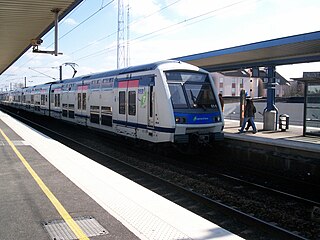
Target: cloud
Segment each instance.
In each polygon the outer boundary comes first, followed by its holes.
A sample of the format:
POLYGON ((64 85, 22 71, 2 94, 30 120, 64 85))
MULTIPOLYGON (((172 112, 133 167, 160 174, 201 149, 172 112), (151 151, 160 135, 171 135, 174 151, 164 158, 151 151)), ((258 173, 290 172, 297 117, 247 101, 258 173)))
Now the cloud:
POLYGON ((132 15, 133 19, 137 18, 138 17, 144 17, 150 15, 150 13, 153 13, 159 10, 160 10, 161 7, 159 3, 158 3, 154 0, 136 0, 134 1, 130 1, 130 12, 132 15))
POLYGON ((139 0, 130 2, 130 12, 131 16, 130 31, 133 35, 136 34, 147 34, 168 26, 172 24, 172 20, 167 18, 161 11, 161 5, 160 5, 154 1, 146 0, 139 0))
POLYGON ((74 26, 78 24, 73 18, 66 18, 63 23, 68 24, 66 25, 74 26))

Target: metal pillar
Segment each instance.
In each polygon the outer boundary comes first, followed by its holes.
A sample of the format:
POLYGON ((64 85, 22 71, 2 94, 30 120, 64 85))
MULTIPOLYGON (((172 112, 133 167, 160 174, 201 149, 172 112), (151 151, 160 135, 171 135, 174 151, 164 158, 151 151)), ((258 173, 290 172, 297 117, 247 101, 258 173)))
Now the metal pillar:
POLYGON ((246 94, 244 89, 243 88, 240 92, 240 126, 241 128, 244 118, 244 111, 246 98, 246 94))
POLYGON ((269 111, 274 110, 275 106, 275 87, 276 83, 275 72, 275 66, 270 66, 266 68, 266 72, 268 80, 267 89, 267 104, 266 111, 269 111))
POLYGON ((61 82, 62 78, 62 65, 60 65, 59 68, 59 79, 61 82))
POLYGON ((55 15, 55 28, 54 26, 55 30, 55 44, 54 55, 57 56, 58 56, 58 22, 59 18, 58 20, 60 9, 58 8, 54 9, 52 11, 55 15))
POLYGON ((264 130, 277 130, 278 116, 278 110, 275 104, 275 98, 276 94, 275 93, 276 83, 276 79, 275 74, 276 76, 275 66, 269 66, 266 68, 267 80, 267 106, 264 110, 264 130))

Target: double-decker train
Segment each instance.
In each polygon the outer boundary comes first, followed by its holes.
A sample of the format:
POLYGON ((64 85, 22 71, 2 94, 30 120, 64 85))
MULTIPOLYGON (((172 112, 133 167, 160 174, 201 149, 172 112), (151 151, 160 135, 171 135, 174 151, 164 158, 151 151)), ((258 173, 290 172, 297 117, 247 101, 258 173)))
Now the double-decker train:
POLYGON ((183 62, 169 60, 139 66, 135 66, 117 70, 88 75, 24 88, 0 94, 1 104, 74 123, 120 135, 155 143, 188 143, 195 142, 206 143, 223 139, 223 132, 224 122, 221 107, 213 81, 209 73, 197 67, 183 62))

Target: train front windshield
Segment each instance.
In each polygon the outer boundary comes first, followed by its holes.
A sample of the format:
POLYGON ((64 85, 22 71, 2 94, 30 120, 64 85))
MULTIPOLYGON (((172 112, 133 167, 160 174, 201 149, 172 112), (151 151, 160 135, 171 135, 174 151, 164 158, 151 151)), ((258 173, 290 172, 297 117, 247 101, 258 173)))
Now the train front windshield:
POLYGON ((202 109, 205 111, 211 109, 217 109, 217 103, 210 83, 209 76, 204 73, 184 71, 169 71, 165 72, 169 88, 171 95, 172 104, 175 109, 187 108, 192 109, 202 109))

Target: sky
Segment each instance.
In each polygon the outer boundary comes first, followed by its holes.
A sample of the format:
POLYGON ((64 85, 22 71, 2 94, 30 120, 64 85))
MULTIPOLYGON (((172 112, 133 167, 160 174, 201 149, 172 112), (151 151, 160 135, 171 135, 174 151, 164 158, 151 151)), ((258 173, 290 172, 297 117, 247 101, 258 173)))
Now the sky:
MULTIPOLYGON (((123 55, 129 55, 120 62, 120 67, 124 67, 126 62, 131 66, 167 59, 226 48, 300 34, 312 32, 320 30, 320 0, 182 0, 124 0, 124 44, 123 55)), ((76 63, 77 76, 117 69, 118 0, 84 0, 80 5, 59 22, 59 50, 63 55, 55 56, 47 54, 36 54, 30 49, 4 73, 0 77, 0 91, 24 85, 25 77, 27 86, 45 83, 59 79, 59 66, 62 65, 64 79, 73 77, 73 69, 64 63, 76 63)), ((302 77, 303 71, 320 71, 320 63, 314 63, 279 66, 275 69, 287 79, 298 77, 302 77)), ((44 37, 40 50, 53 50, 54 44, 54 33, 52 29, 44 37)))

